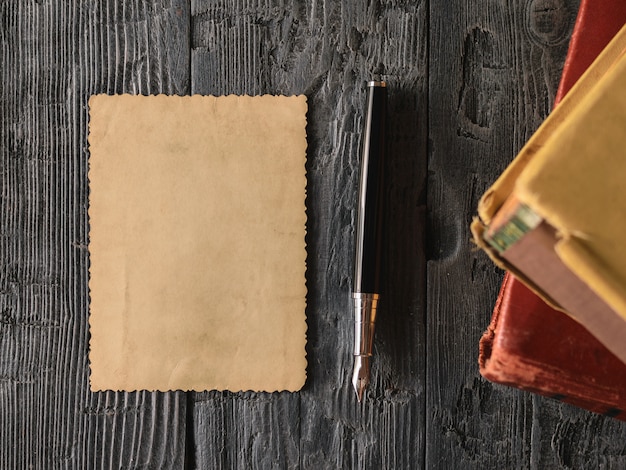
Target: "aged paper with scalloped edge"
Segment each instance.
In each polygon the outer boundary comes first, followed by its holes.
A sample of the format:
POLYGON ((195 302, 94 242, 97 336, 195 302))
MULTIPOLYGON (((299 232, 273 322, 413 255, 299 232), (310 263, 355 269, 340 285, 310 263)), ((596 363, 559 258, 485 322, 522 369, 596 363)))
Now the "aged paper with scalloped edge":
POLYGON ((90 384, 92 390, 210 390, 297 391, 306 379, 305 193, 306 127, 306 96, 166 96, 94 95, 89 101, 90 334, 90 384))

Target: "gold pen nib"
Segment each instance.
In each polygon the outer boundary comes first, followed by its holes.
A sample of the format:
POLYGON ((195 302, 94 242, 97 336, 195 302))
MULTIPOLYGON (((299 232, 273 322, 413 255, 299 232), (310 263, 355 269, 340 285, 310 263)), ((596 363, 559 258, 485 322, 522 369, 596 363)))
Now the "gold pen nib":
POLYGON ((354 358, 354 367, 352 383, 356 393, 358 401, 361 402, 366 389, 369 384, 370 378, 370 360, 369 356, 356 355, 354 358))

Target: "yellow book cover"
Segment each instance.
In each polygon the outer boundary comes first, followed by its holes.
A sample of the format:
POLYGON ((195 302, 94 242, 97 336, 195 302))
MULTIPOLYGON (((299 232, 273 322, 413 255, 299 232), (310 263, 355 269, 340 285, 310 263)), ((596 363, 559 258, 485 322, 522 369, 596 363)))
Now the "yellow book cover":
POLYGON ((594 318, 571 309, 566 311, 577 319, 626 362, 626 327, 626 244, 622 241, 626 226, 626 25, 617 35, 523 148, 513 162, 481 199, 478 210, 479 216, 472 224, 473 239, 500 265, 510 270, 551 303, 564 304, 544 285, 534 282, 533 276, 523 269, 523 261, 513 263, 485 241, 484 232, 492 224, 502 224, 497 219, 499 210, 507 199, 514 197, 519 204, 530 209, 554 229, 554 252, 562 264, 609 307, 613 319, 599 326, 591 324, 594 318), (619 348, 608 343, 620 342, 619 348))

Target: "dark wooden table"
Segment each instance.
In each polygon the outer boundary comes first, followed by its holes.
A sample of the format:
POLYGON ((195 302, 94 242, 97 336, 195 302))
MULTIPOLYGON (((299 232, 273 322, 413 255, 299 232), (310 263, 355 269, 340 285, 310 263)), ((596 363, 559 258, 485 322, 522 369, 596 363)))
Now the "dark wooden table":
POLYGON ((0 1, 0 174, 0 469, 327 468, 401 469, 406 468, 626 468, 626 426, 618 421, 484 381, 477 368, 478 339, 488 323, 503 274, 471 246, 468 226, 480 196, 550 111, 576 13, 577 0, 445 1, 337 1, 163 0, 95 1, 0 1), (88 267, 88 97, 93 93, 172 94, 305 94, 308 98, 308 348, 308 380, 300 393, 89 392, 88 267), (352 326, 350 295, 359 143, 365 98, 364 82, 376 73, 389 83, 387 197, 388 223, 383 306, 378 319, 372 386, 362 404, 357 403, 350 381, 352 326))

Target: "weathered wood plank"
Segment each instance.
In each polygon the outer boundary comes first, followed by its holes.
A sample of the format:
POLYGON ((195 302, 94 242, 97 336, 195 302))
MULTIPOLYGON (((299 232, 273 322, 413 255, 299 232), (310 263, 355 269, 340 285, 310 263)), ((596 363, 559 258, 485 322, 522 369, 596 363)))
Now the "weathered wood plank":
POLYGON ((184 457, 186 398, 183 393, 90 393, 88 386, 88 262, 87 99, 91 93, 184 93, 188 91, 188 24, 189 13, 185 2, 141 1, 127 2, 45 2, 25 1, 0 3, 0 57, 2 80, 0 115, 1 190, 0 289, 0 468, 181 468, 184 457))
POLYGON ((429 133, 431 144, 428 188, 429 240, 427 329, 428 345, 427 384, 427 466, 437 468, 593 468, 604 466, 618 468, 624 465, 625 424, 546 399, 488 383, 479 376, 477 363, 478 341, 489 320, 502 275, 485 256, 472 249, 468 227, 479 197, 509 162, 550 111, 578 4, 576 0, 520 1, 511 2, 483 2, 480 9, 473 2, 431 2, 429 133))
POLYGON ((424 342, 423 330, 425 270, 421 247, 425 210, 419 205, 426 177, 426 18, 425 3, 392 5, 353 5, 349 2, 272 2, 260 5, 253 1, 192 1, 192 93, 306 94, 309 102, 308 133, 307 193, 308 377, 304 390, 296 394, 197 394, 194 402, 196 465, 201 468, 417 468, 423 463, 424 425, 424 342), (385 291, 387 298, 379 317, 372 386, 363 404, 358 406, 351 383, 353 329, 350 297, 359 145, 365 99, 364 84, 376 72, 390 85, 390 153, 387 207, 389 212, 385 291))

